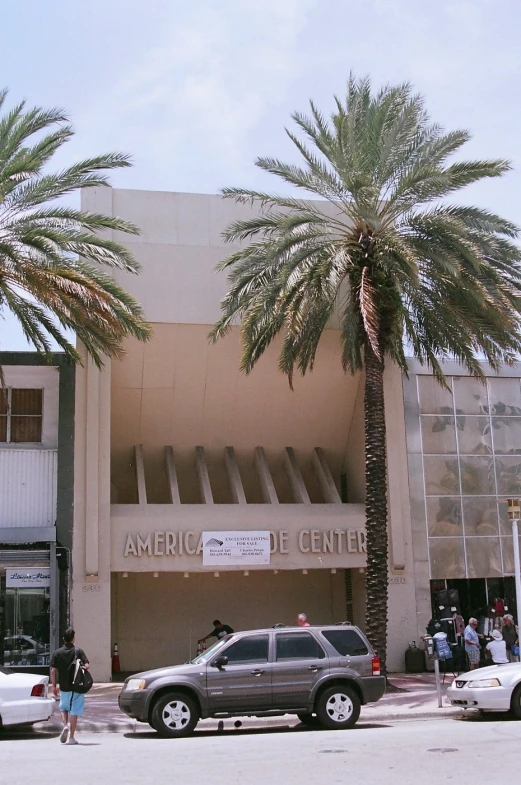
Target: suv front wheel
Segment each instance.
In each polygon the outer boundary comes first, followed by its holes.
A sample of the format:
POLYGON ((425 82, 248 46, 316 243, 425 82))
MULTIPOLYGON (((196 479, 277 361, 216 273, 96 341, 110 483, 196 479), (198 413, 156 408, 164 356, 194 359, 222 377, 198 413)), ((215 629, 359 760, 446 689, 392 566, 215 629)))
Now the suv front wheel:
POLYGON ((324 690, 319 696, 316 703, 316 712, 318 719, 323 726, 329 729, 347 729, 353 727, 359 718, 361 705, 359 697, 353 689, 346 685, 337 685, 324 690))
POLYGON ((170 692, 160 697, 154 705, 150 723, 160 736, 167 737, 181 737, 189 735, 194 729, 199 719, 198 709, 196 703, 190 696, 183 693, 170 692))

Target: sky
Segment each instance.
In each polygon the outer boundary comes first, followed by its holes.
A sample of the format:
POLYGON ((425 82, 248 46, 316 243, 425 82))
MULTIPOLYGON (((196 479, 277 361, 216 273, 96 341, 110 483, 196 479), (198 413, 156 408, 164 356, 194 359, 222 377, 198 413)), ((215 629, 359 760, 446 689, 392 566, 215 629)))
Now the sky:
MULTIPOLYGON (((12 102, 25 98, 30 105, 64 108, 73 121, 77 136, 56 155, 57 168, 83 157, 116 150, 131 154, 134 168, 115 173, 111 184, 120 188, 216 193, 225 185, 280 190, 279 185, 253 165, 259 154, 295 159, 285 131, 293 111, 306 111, 310 97, 326 114, 333 109, 333 95, 343 95, 349 73, 370 76, 374 86, 409 81, 425 96, 429 115, 447 129, 468 128, 474 137, 464 150, 468 158, 510 158, 514 168, 506 177, 472 186, 464 194, 466 201, 490 208, 521 225, 521 104, 519 87, 521 74, 521 4, 514 0, 329 0, 119 0, 44 0, 19 0, 3 5, 0 35, 0 86, 8 87, 12 102)), ((0 313, 0 350, 27 349, 26 342, 12 318, 0 313)))

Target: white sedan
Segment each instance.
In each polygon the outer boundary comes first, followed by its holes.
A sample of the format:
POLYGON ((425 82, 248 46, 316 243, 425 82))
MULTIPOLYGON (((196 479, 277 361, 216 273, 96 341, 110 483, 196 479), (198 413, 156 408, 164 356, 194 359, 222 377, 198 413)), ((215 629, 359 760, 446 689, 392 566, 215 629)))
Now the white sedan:
POLYGON ((455 678, 451 685, 447 690, 447 696, 453 706, 459 706, 463 708, 474 708, 489 711, 511 711, 517 719, 521 719, 521 663, 508 663, 510 664, 494 665, 477 669, 462 674, 455 678))
POLYGON ((0 728, 26 724, 32 724, 48 720, 53 713, 55 704, 54 698, 48 696, 49 680, 48 676, 41 676, 37 674, 25 673, 14 673, 0 666, 0 728))

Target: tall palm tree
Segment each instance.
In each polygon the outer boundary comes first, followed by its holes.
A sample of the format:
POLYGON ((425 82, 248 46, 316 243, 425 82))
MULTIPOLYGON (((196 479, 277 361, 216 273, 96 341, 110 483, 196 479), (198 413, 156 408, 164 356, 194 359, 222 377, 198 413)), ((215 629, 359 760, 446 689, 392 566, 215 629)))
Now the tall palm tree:
POLYGON ((497 369, 504 363, 511 364, 521 349, 519 314, 521 302, 520 251, 514 241, 519 231, 514 224, 486 210, 446 201, 453 193, 483 178, 502 176, 509 168, 507 160, 448 161, 469 139, 468 131, 447 132, 429 121, 422 98, 407 84, 372 91, 369 79, 350 77, 345 100, 335 99, 335 109, 329 122, 311 102, 311 116, 292 115, 301 135, 287 131, 302 160, 301 167, 271 158, 258 158, 257 166, 321 201, 309 201, 239 188, 225 188, 224 196, 261 208, 254 217, 231 224, 224 233, 226 240, 244 244, 218 266, 229 271, 229 291, 221 303, 222 316, 209 335, 215 341, 240 320, 243 352, 240 367, 248 374, 278 333, 283 336, 278 365, 292 386, 295 368, 302 374, 312 370, 320 340, 334 312, 339 318, 339 358, 345 371, 355 373, 365 369, 365 456, 367 555, 366 633, 385 663, 388 567, 386 433, 384 410, 384 363, 391 362, 407 373, 406 348, 444 384, 441 359, 455 356, 474 376, 483 378, 479 355, 497 369))
POLYGON ((23 101, 8 111, 4 107, 7 91, 0 91, 0 314, 10 310, 19 321, 26 337, 38 351, 49 354, 51 347, 50 335, 73 361, 79 361, 81 356, 59 328, 68 328, 74 331, 98 366, 102 365, 103 355, 116 358, 122 355, 122 340, 128 334, 145 341, 151 333, 137 302, 120 288, 101 267, 106 266, 137 272, 139 266, 125 247, 106 236, 107 229, 136 234, 139 229, 122 219, 75 209, 60 200, 78 189, 108 185, 107 171, 131 165, 128 158, 120 154, 109 154, 87 159, 57 172, 50 172, 47 167, 52 157, 74 134, 66 116, 60 110, 28 109, 23 101))

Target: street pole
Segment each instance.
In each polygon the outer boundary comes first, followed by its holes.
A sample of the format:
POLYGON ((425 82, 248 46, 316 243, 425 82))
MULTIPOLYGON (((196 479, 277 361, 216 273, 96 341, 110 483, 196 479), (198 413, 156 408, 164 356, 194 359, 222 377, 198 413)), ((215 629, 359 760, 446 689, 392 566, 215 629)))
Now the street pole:
POLYGON ((442 696, 440 675, 439 660, 438 654, 435 652, 434 659, 434 667, 436 687, 437 693, 438 703, 438 707, 441 708, 442 706, 442 696))
POLYGON ((516 620, 518 624, 521 612, 521 570, 519 546, 518 531, 518 524, 521 512, 520 503, 519 499, 507 499, 508 513, 512 521, 513 546, 514 560, 514 566, 517 614, 516 620))

